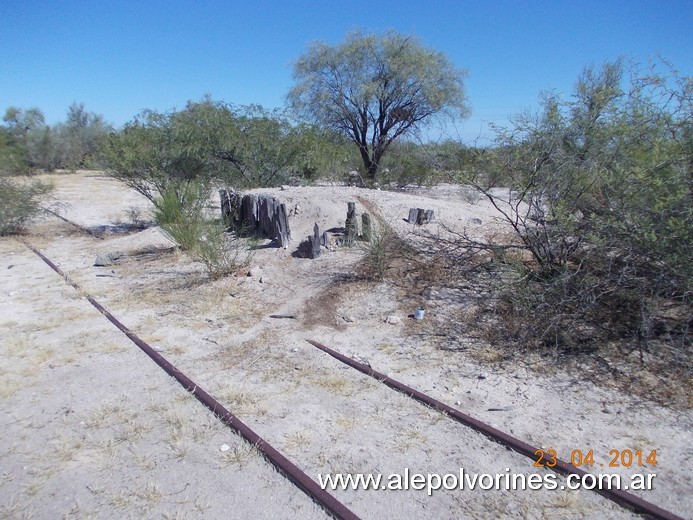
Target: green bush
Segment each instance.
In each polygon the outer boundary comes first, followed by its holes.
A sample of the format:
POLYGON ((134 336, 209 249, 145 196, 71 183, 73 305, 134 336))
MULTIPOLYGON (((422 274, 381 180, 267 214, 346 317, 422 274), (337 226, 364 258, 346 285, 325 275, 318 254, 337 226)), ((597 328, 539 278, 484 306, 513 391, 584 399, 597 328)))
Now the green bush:
POLYGON ((371 278, 378 281, 384 281, 387 274, 392 266, 398 244, 397 238, 393 230, 384 221, 380 216, 376 215, 371 220, 370 229, 364 229, 364 233, 362 239, 359 243, 359 247, 364 251, 364 265, 367 275, 371 278))
POLYGON ((44 205, 46 197, 53 189, 52 185, 38 181, 22 182, 6 178, 0 177, 0 235, 21 234, 31 222, 45 215, 46 211, 44 205))
POLYGON ((164 234, 170 239, 175 242, 195 260, 203 263, 209 276, 215 280, 233 272, 242 266, 247 264, 250 258, 250 253, 238 235, 226 233, 226 226, 221 222, 207 217, 204 213, 209 191, 203 184, 192 182, 170 187, 164 191, 162 196, 154 200, 154 217, 164 234))
POLYGON ((624 75, 624 65, 620 61, 586 69, 578 81, 571 101, 546 95, 540 115, 516 117, 512 128, 500 132, 494 154, 497 166, 502 167, 507 190, 495 190, 486 174, 471 178, 471 182, 498 210, 501 217, 515 231, 506 244, 481 244, 465 238, 465 249, 521 251, 525 264, 520 273, 507 272, 508 263, 501 265, 501 279, 509 276, 513 283, 501 290, 511 318, 516 324, 520 343, 561 346, 572 350, 614 339, 624 339, 644 350, 656 336, 678 338, 683 347, 690 341, 688 320, 668 318, 664 304, 690 310, 693 274, 690 245, 693 240, 693 212, 691 204, 691 165, 693 161, 693 84, 673 71, 668 75, 641 72, 633 65, 624 75))

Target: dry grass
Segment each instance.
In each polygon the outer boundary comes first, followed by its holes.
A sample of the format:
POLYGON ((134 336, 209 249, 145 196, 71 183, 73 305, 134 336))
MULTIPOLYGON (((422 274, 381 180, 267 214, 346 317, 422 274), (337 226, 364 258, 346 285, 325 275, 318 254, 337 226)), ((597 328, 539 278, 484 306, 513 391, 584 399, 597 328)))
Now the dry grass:
POLYGON ((385 354, 391 355, 395 353, 397 349, 398 348, 394 345, 390 343, 386 342, 380 342, 376 347, 379 351, 385 354))
POLYGON ((308 377, 302 382, 308 382, 333 394, 345 396, 352 396, 363 390, 363 386, 357 381, 339 375, 335 375, 328 372, 317 372, 313 371, 308 373, 308 377))
MULTIPOLYGON (((579 491, 560 491, 556 492, 557 496, 550 502, 546 505, 546 509, 571 509, 577 504, 579 496, 579 491)), ((558 514, 556 511, 552 511, 550 516, 554 517, 558 514)))
POLYGON ((475 345, 467 351, 472 358, 480 362, 488 364, 495 364, 499 363, 507 358, 507 352, 500 348, 492 345, 478 344, 480 345, 475 345))
POLYGON ((20 383, 7 373, 3 371, 0 375, 0 399, 5 399, 13 396, 19 391, 21 387, 20 383))
POLYGON ((106 422, 122 421, 125 416, 124 410, 118 404, 106 404, 102 405, 92 412, 85 422, 86 426, 91 429, 99 429, 103 427, 106 422))
POLYGON ((173 441, 168 444, 167 448, 170 453, 174 458, 178 459, 182 459, 188 456, 190 447, 186 442, 182 441, 173 441))
POLYGON ((137 467, 143 471, 149 471, 153 470, 157 466, 152 454, 141 454, 134 452, 131 448, 130 452, 132 460, 137 467))
POLYGON ((306 445, 310 444, 312 440, 310 434, 305 430, 298 431, 283 435, 285 439, 283 445, 285 449, 291 452, 306 451, 306 445))
POLYGON ((33 497, 39 494, 43 490, 44 486, 48 479, 46 478, 35 478, 29 483, 24 485, 23 487, 27 496, 33 497))
POLYGON ((112 509, 121 510, 127 509, 135 504, 134 496, 127 490, 120 490, 120 491, 109 493, 106 498, 106 502, 112 509))
POLYGON ((143 488, 138 488, 135 492, 135 496, 146 503, 149 507, 153 507, 160 501, 164 494, 160 487, 155 483, 150 482, 143 488))
POLYGON ((120 448, 121 441, 116 440, 114 436, 110 436, 108 437, 104 437, 92 442, 93 447, 97 452, 101 454, 103 458, 102 461, 105 467, 112 468, 121 457, 120 448))
POLYGON ((252 460, 262 456, 261 454, 255 445, 243 442, 232 447, 227 451, 221 453, 220 460, 222 465, 232 464, 237 465, 242 468, 244 467, 252 460))
POLYGON ((421 451, 428 444, 428 439, 422 432, 417 429, 409 429, 398 433, 393 442, 393 448, 398 451, 404 453, 413 450, 421 451))
POLYGON ((81 439, 65 435, 60 437, 51 443, 53 446, 53 453, 57 456, 58 460, 66 462, 69 461, 74 460, 80 452, 83 447, 83 442, 81 439))
POLYGON ((268 413, 267 408, 264 403, 267 397, 254 392, 238 388, 234 382, 229 381, 220 384, 214 393, 221 402, 235 415, 239 415, 255 417, 263 416, 268 413))
POLYGON ((74 519, 87 520, 98 517, 97 513, 93 511, 84 510, 79 502, 77 500, 71 504, 69 509, 63 514, 63 519, 67 520, 74 519))
POLYGON ((355 426, 367 423, 366 422, 366 419, 362 417, 338 417, 334 422, 342 428, 346 430, 352 430, 355 426))
POLYGON ((0 518, 4 518, 18 520, 37 518, 37 517, 34 513, 32 508, 21 500, 19 496, 13 494, 4 504, 0 504, 0 518))
POLYGON ((25 359, 29 354, 29 345, 25 336, 23 335, 16 335, 10 338, 5 338, 1 345, 6 355, 7 356, 19 359, 25 359))

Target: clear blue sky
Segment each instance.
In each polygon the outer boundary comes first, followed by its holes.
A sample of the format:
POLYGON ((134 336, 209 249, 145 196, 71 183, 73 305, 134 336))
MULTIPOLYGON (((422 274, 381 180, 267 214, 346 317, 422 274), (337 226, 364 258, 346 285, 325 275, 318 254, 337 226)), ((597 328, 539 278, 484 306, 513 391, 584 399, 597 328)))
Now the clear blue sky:
POLYGON ((447 54, 458 67, 468 69, 467 92, 473 115, 460 127, 460 137, 468 142, 478 135, 488 136, 487 122, 503 123, 508 116, 524 108, 535 109, 540 91, 550 89, 568 94, 584 65, 597 64, 625 55, 643 63, 662 54, 685 75, 693 75, 693 0, 562 1, 344 0, 209 1, 117 0, 0 0, 0 112, 11 106, 41 108, 50 124, 64 120, 68 106, 75 101, 85 103, 87 110, 101 114, 118 127, 146 108, 164 110, 183 107, 187 100, 198 100, 207 93, 215 99, 240 104, 258 103, 270 108, 281 106, 292 83, 291 64, 315 40, 337 43, 352 29, 380 32, 390 29, 418 35, 424 43, 447 54))

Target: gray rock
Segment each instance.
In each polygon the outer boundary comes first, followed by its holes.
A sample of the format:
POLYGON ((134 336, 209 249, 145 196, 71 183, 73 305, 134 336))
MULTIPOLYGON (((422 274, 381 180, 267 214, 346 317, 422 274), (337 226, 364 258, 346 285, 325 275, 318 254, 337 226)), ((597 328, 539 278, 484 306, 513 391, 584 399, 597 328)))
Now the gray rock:
POLYGON ((93 265, 99 267, 104 267, 112 265, 116 263, 120 258, 125 255, 121 252, 110 252, 108 253, 101 254, 96 257, 93 265))

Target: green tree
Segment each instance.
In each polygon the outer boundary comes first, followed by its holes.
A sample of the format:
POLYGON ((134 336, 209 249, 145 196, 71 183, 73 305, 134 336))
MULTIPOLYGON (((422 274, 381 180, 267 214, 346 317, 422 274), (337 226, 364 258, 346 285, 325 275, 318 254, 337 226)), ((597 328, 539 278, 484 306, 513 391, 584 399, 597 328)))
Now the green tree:
POLYGON ((3 137, 0 141, 0 158, 2 162, 0 166, 4 174, 9 175, 31 173, 33 169, 40 166, 36 161, 37 154, 35 150, 36 143, 41 140, 36 137, 46 131, 45 116, 40 109, 33 107, 25 110, 17 107, 9 107, 6 111, 4 117, 3 137))
POLYGON ((182 187, 193 180, 208 185, 217 182, 240 188, 272 186, 295 181, 300 177, 303 164, 300 159, 304 149, 301 129, 291 124, 290 120, 280 111, 268 111, 257 105, 238 107, 206 98, 199 102, 189 102, 184 110, 163 113, 144 111, 119 132, 111 135, 106 150, 106 159, 110 173, 151 200, 178 185, 182 187))
POLYGON ((378 36, 356 32, 349 35, 343 43, 333 46, 317 42, 294 64, 293 73, 296 84, 288 94, 288 101, 292 109, 303 118, 340 133, 356 143, 369 182, 375 182, 381 161, 391 144, 399 137, 418 130, 435 116, 445 113, 464 116, 467 111, 463 83, 464 71, 457 69, 445 55, 426 47, 415 37, 391 32, 378 36))
POLYGON ((164 114, 147 110, 140 114, 132 121, 126 124, 120 132, 111 134, 106 146, 104 155, 109 174, 146 197, 153 202, 158 195, 162 195, 179 186, 183 189, 184 185, 194 180, 201 180, 208 170, 204 154, 199 152, 197 147, 189 144, 184 138, 176 134, 177 127, 172 122, 172 114, 164 114))
POLYGON ((91 168, 99 166, 102 149, 109 133, 114 129, 104 121, 103 116, 86 110, 84 104, 73 103, 68 109, 66 122, 56 128, 58 144, 57 148, 61 149, 63 157, 62 166, 73 170, 81 168, 91 168))
MULTIPOLYGON (((519 242, 484 244, 465 238, 470 247, 504 254, 515 248, 530 252, 533 262, 520 267, 516 283, 506 296, 517 312, 523 315, 522 325, 531 337, 548 343, 574 345, 584 341, 585 331, 591 331, 592 339, 609 334, 636 337, 642 347, 656 332, 662 300, 685 306, 690 306, 692 270, 689 245, 693 242, 693 82, 672 70, 665 74, 652 70, 643 71, 633 63, 628 69, 619 61, 585 69, 577 82, 571 101, 545 94, 542 110, 537 116, 526 114, 515 119, 513 127, 500 131, 493 161, 504 170, 501 176, 474 174, 470 180, 514 230, 519 242), (504 179, 510 191, 495 190, 489 180, 504 179)), ((689 324, 683 323, 684 337, 689 324)))

